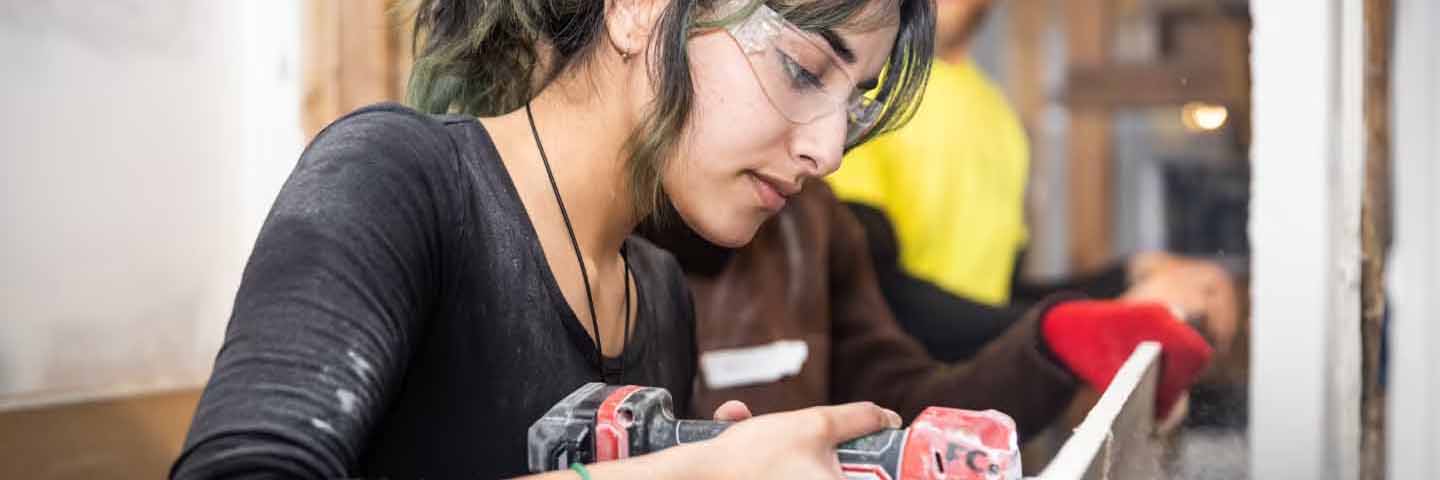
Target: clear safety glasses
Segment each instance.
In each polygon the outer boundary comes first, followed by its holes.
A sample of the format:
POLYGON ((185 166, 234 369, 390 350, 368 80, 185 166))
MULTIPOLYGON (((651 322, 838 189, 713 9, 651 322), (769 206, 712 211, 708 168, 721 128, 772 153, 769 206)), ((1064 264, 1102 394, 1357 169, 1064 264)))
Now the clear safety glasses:
POLYGON ((882 105, 858 90, 853 75, 843 67, 843 62, 811 34, 804 32, 762 2, 750 0, 724 0, 717 8, 715 19, 732 19, 724 27, 747 58, 758 82, 771 102, 784 117, 797 124, 807 124, 843 108, 847 115, 846 147, 852 146, 854 141, 873 128, 880 116, 882 105), (752 10, 744 19, 735 20, 730 18, 748 9, 752 10))

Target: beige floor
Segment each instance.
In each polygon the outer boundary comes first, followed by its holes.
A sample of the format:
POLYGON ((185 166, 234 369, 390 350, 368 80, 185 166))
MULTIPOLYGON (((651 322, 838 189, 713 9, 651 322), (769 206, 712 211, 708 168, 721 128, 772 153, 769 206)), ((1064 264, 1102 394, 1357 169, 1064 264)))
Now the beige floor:
POLYGON ((192 390, 105 401, 56 406, 28 410, 0 412, 0 479, 165 479, 170 464, 178 453, 199 396, 199 390, 192 390))

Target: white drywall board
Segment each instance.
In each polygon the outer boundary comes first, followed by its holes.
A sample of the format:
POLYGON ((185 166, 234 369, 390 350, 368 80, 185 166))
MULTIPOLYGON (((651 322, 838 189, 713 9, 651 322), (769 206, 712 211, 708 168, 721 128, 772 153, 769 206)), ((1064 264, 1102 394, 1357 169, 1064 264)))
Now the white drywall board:
POLYGON ((217 351, 241 270, 263 216, 302 147, 299 120, 299 2, 197 2, 185 0, 120 0, 103 2, 5 2, 0 5, 0 56, 7 60, 0 81, 0 103, 8 107, 0 122, 0 409, 193 386, 203 383, 217 351))
POLYGON ((1110 478, 1113 472, 1115 478, 1135 478, 1158 475, 1160 469, 1158 444, 1154 441, 1152 420, 1154 414, 1155 388, 1159 372, 1160 344, 1155 342, 1141 342, 1118 371, 1110 385, 1039 476, 1037 480, 1080 480, 1088 478, 1110 478))
POLYGON ((1435 313, 1440 311, 1440 213, 1440 125, 1440 55, 1440 5, 1432 0, 1398 0, 1395 5, 1395 28, 1392 75, 1392 131, 1394 244, 1387 270, 1387 286, 1390 296, 1390 359, 1387 455, 1389 479, 1440 478, 1440 377, 1435 354, 1440 351, 1440 324, 1435 313))
POLYGON ((1250 459, 1254 478, 1354 478, 1358 473, 1359 383, 1359 210, 1363 160, 1361 94, 1363 30, 1360 0, 1325 0, 1306 3, 1303 9, 1293 2, 1258 0, 1252 3, 1253 144, 1250 236, 1253 250, 1250 459))

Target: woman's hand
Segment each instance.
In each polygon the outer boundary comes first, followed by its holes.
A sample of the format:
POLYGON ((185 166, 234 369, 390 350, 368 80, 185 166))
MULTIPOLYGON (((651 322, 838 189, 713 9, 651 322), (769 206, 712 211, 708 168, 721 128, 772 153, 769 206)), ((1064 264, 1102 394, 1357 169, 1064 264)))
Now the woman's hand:
MULTIPOLYGON (((811 408, 754 417, 742 402, 731 401, 720 406, 713 415, 714 420, 739 422, 715 438, 625 460, 587 465, 592 479, 655 478, 700 479, 843 479, 835 450, 838 444, 888 428, 901 428, 901 416, 869 402, 811 408)), ((573 480, 578 477, 574 472, 562 471, 529 478, 552 480, 573 480)))
POLYGON ((837 479, 843 477, 835 452, 835 445, 888 428, 901 428, 901 419, 898 414, 869 402, 811 408, 750 418, 750 413, 743 403, 732 401, 722 405, 715 413, 715 420, 730 421, 742 420, 714 439, 680 447, 656 455, 676 454, 667 463, 679 464, 679 469, 666 468, 666 472, 674 472, 685 478, 745 479, 756 478, 812 479, 837 479))
POLYGON ((742 402, 735 400, 731 400, 724 403, 717 408, 713 415, 713 419, 717 421, 738 422, 753 417, 747 405, 742 402))
POLYGON ((1161 253, 1137 255, 1131 266, 1132 287, 1123 295, 1122 300, 1139 302, 1150 301, 1162 303, 1178 310, 1176 315, 1184 319, 1197 318, 1197 327, 1203 331, 1220 355, 1225 355, 1235 338, 1239 324, 1238 293, 1234 282, 1223 268, 1213 262, 1161 253))

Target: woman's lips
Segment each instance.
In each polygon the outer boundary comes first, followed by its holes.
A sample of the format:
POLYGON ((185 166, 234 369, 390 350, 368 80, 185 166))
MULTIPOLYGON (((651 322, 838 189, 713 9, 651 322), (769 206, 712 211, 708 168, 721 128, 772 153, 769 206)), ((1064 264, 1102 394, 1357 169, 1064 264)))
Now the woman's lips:
POLYGON ((783 208, 786 204, 786 196, 781 192, 780 187, 755 173, 749 173, 748 176, 754 185, 756 192, 761 204, 765 209, 777 212, 783 208))

